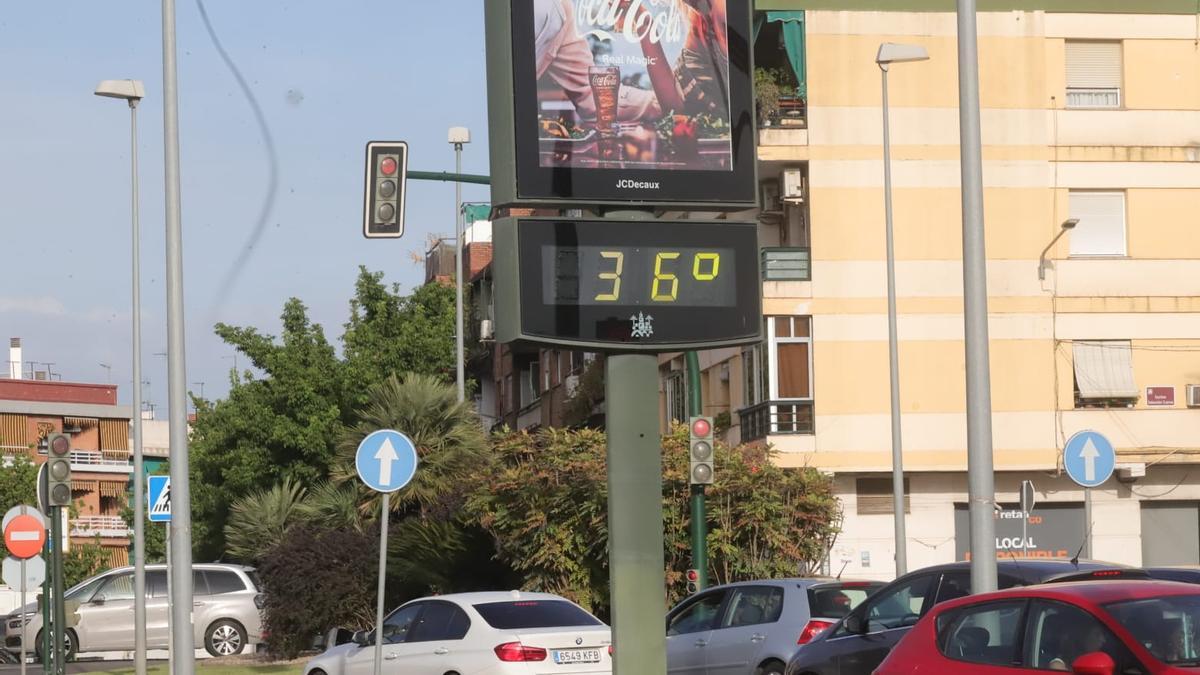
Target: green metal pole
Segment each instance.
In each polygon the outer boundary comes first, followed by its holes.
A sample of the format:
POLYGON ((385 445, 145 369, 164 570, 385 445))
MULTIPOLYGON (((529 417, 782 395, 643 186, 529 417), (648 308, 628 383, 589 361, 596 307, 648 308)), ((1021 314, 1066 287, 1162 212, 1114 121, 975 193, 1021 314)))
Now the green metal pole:
MULTIPOLYGON (((691 485, 691 543, 693 566, 698 572, 697 589, 702 590, 708 587, 707 524, 705 485, 691 485)), ((697 351, 687 351, 685 355, 688 383, 689 416, 697 416, 702 414, 702 388, 700 382, 700 369, 697 351)))
POLYGON ((658 367, 656 354, 615 354, 606 359, 606 407, 610 591, 614 655, 614 675, 644 675, 667 672, 666 646, 662 620, 665 608, 664 547, 662 505, 662 455, 659 424, 657 417, 658 367))
MULTIPOLYGON (((46 574, 44 578, 40 606, 42 617, 41 644, 41 659, 44 673, 50 673, 52 665, 51 659, 50 640, 51 623, 50 600, 50 575, 46 574)), ((47 555, 47 559, 52 560, 53 556, 51 548, 47 555)))
POLYGON ((66 624, 63 597, 65 590, 64 585, 62 515, 63 506, 52 507, 52 514, 51 533, 54 543, 52 558, 53 592, 53 649, 54 659, 53 670, 59 675, 65 675, 65 659, 64 640, 66 624))
POLYGON ((466 174, 447 172, 430 172, 409 170, 406 173, 406 179, 467 183, 486 185, 490 185, 491 181, 490 176, 473 174, 466 174))

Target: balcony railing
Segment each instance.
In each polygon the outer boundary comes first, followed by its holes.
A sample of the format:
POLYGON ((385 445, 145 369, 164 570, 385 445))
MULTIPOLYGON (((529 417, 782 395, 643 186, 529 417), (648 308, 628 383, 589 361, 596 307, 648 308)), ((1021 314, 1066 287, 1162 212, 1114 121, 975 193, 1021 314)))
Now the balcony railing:
POLYGON ((813 434, 815 430, 813 401, 777 401, 768 401, 739 410, 741 441, 748 442, 763 439, 772 435, 801 434, 813 434))
POLYGON ((118 516, 81 516, 70 521, 70 535, 72 536, 129 537, 130 529, 124 519, 118 516))
POLYGON ((71 451, 70 459, 72 467, 85 471, 112 473, 131 473, 133 468, 128 460, 108 459, 101 452, 83 451, 71 451))
POLYGON ((810 248, 790 248, 772 247, 762 249, 761 260, 762 277, 764 281, 811 281, 811 259, 810 248))
POLYGON ((1077 109, 1118 109, 1121 105, 1121 93, 1119 88, 1068 88, 1066 94, 1066 103, 1068 108, 1077 109))

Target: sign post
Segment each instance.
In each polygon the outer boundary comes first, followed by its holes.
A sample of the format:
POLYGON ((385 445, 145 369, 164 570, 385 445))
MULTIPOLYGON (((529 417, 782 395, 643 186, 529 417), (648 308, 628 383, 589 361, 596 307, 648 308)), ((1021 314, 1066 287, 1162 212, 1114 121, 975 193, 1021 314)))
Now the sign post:
MULTIPOLYGON (((166 530, 165 542, 167 587, 167 598, 173 598, 172 594, 171 533, 172 510, 171 505, 171 481, 169 475, 148 475, 146 492, 147 504, 147 517, 152 522, 160 522, 164 523, 166 530)), ((171 674, 175 673, 174 634, 170 628, 172 620, 171 613, 168 611, 168 669, 171 674)))
POLYGON ((1036 494, 1032 481, 1024 480, 1021 485, 1020 500, 1020 505, 1022 512, 1022 557, 1028 557, 1028 549, 1029 541, 1028 528, 1030 513, 1033 509, 1036 503, 1036 494))
POLYGON ((410 482, 415 475, 418 463, 418 458, 414 444, 405 434, 385 428, 368 434, 360 443, 356 452, 356 471, 361 481, 371 489, 381 493, 380 538, 378 589, 373 675, 380 675, 382 668, 383 629, 384 612, 388 523, 390 494, 402 488, 410 482))
POLYGON ((1084 430, 1075 434, 1067 441, 1063 451, 1063 465, 1069 477, 1084 489, 1084 497, 1085 527, 1083 552, 1086 557, 1092 557, 1091 535, 1092 531, 1092 500, 1091 489, 1100 486, 1110 478, 1115 468, 1115 450, 1110 441, 1098 432, 1090 430, 1084 430))

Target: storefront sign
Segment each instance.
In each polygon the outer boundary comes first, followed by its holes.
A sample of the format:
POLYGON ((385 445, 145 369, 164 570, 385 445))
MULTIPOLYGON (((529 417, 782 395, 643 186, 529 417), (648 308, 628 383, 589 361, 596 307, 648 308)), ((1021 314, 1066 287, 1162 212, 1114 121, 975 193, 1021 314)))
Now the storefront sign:
MULTIPOLYGON (((1003 504, 1001 510, 994 512, 997 558, 1017 558, 1022 557, 1060 559, 1070 559, 1075 555, 1083 541, 1085 530, 1083 504, 1044 503, 1037 504, 1030 514, 1028 523, 1023 532, 1023 514, 1018 504, 1003 504)), ((955 539, 957 560, 969 560, 970 529, 968 508, 966 504, 955 504, 955 539)))

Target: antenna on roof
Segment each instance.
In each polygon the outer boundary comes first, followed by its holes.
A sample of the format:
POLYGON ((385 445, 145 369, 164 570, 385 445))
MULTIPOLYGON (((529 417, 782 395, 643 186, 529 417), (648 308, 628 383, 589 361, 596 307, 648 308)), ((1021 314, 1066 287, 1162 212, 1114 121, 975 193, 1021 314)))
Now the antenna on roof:
POLYGON ((836 580, 840 580, 840 578, 845 569, 849 563, 849 559, 843 560, 843 564, 837 575, 835 577, 836 580))
POLYGON ((1090 538, 1090 534, 1092 527, 1092 523, 1089 522, 1084 538, 1074 557, 1070 561, 1072 565, 1078 567, 1079 558, 1083 549, 1087 544, 1090 538))

